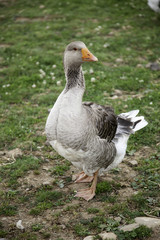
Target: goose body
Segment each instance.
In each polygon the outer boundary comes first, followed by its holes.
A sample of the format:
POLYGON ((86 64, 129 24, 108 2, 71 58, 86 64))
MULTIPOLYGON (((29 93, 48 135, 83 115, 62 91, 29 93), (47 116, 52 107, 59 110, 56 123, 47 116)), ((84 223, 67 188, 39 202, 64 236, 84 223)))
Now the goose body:
POLYGON ((49 141, 53 148, 62 156, 71 162, 73 165, 82 170, 82 171, 77 177, 76 182, 84 182, 93 181, 91 188, 89 189, 82 190, 76 194, 77 197, 81 197, 87 200, 89 200, 94 197, 98 175, 115 167, 123 160, 126 151, 128 138, 131 134, 147 125, 147 123, 144 119, 144 117, 136 117, 139 111, 135 110, 128 113, 124 113, 117 116, 111 108, 103 106, 90 102, 82 102, 83 96, 85 89, 85 82, 81 66, 84 61, 97 61, 98 59, 89 52, 84 43, 80 42, 73 42, 67 46, 64 55, 64 67, 66 79, 66 86, 55 103, 48 117, 46 124, 46 134, 49 141))
POLYGON ((150 8, 156 12, 160 13, 160 0, 148 0, 148 4, 150 8))

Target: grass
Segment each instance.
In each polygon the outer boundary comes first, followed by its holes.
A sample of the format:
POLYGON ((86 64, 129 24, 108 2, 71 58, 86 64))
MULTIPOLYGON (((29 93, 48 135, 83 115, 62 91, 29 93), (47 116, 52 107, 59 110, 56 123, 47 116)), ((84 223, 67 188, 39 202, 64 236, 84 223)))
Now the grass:
POLYGON ((160 217, 159 192, 159 178, 160 164, 159 145, 160 83, 160 72, 146 67, 147 63, 160 62, 159 33, 159 27, 160 17, 150 10, 145 0, 140 1, 136 0, 119 1, 115 0, 85 1, 72 0, 68 1, 34 0, 36 1, 19 0, 15 1, 0 1, 0 80, 1 84, 0 107, 0 163, 7 164, 0 167, 0 216, 14 219, 8 222, 0 221, 0 237, 14 240, 49 239, 66 239, 66 232, 73 239, 80 240, 89 234, 94 235, 99 239, 98 234, 102 231, 113 231, 117 233, 120 240, 131 239, 146 239, 151 235, 150 231, 143 226, 131 233, 120 232, 117 226, 133 222, 136 216, 150 215, 156 217, 160 217), (63 69, 63 54, 65 46, 73 40, 82 40, 99 60, 96 64, 88 63, 82 67, 85 71, 86 89, 84 100, 113 106, 117 114, 135 109, 139 109, 149 123, 148 126, 130 138, 127 151, 127 157, 138 160, 138 166, 129 169, 137 174, 128 181, 122 169, 113 169, 110 174, 112 180, 104 178, 98 183, 95 198, 89 203, 74 198, 75 185, 71 185, 72 166, 65 160, 53 151, 51 147, 47 145, 44 129, 48 111, 53 105, 65 84, 65 79, 63 69), (23 152, 22 156, 8 159, 5 153, 19 147, 23 152), (24 217, 22 221, 26 228, 24 233, 15 228, 15 224, 22 211, 24 217), (126 188, 127 183, 134 193, 124 198, 120 195, 120 191, 126 188), (116 90, 121 91, 121 96, 115 99, 116 90), (116 216, 121 218, 120 223, 115 220, 116 216), (45 185, 50 177, 54 180, 45 185), (96 81, 91 83, 91 77, 95 77, 96 81), (148 147, 151 150, 147 153, 144 147, 148 147), (135 154, 140 151, 139 157, 135 154), (36 224, 32 219, 36 218, 36 224), (26 225, 27 220, 30 224, 26 225))
POLYGON ((141 240, 145 239, 150 236, 151 236, 152 232, 152 230, 148 228, 147 227, 142 225, 143 226, 141 226, 130 232, 125 232, 125 233, 122 231, 117 232, 118 238, 120 240, 128 240, 137 239, 141 240))

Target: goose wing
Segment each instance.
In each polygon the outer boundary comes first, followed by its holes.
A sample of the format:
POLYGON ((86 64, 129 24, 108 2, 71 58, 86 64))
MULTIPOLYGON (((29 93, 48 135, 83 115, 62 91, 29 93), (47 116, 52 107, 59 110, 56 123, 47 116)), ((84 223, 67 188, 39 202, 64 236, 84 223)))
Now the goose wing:
POLYGON ((100 138, 108 140, 109 143, 114 137, 116 132, 117 126, 117 117, 114 112, 112 108, 110 107, 99 105, 95 103, 89 102, 83 102, 83 105, 86 110, 90 116, 95 127, 97 131, 97 134, 100 138))

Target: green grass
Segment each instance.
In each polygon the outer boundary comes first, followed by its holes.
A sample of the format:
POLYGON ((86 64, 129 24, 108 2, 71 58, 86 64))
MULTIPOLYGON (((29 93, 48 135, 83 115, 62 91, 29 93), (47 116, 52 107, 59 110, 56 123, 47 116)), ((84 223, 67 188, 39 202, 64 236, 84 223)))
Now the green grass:
POLYGON ((132 240, 136 239, 141 240, 148 238, 150 235, 151 237, 152 231, 151 229, 147 227, 142 225, 142 226, 139 227, 134 230, 133 230, 129 232, 125 232, 125 233, 122 231, 117 232, 118 238, 120 240, 132 240))
MULTIPOLYGON (((9 228, 2 222, 0 226, 0 237, 15 240, 32 240, 49 238, 58 239, 66 239, 66 229, 73 239, 81 240, 85 236, 89 234, 97 234, 102 231, 118 231, 118 223, 113 219, 118 216, 123 220, 121 224, 133 222, 134 217, 148 215, 159 217, 159 173, 160 169, 159 138, 160 124, 159 120, 160 110, 160 72, 146 68, 147 63, 160 62, 159 33, 160 17, 150 10, 146 0, 139 1, 135 0, 120 1, 114 0, 84 1, 72 0, 68 1, 42 0, 29 1, 25 0, 0 1, 0 81, 1 85, 0 98, 0 158, 2 163, 8 163, 7 157, 2 153, 19 147, 24 155, 10 159, 12 163, 0 167, 0 216, 13 218, 13 223, 7 223, 9 228), (90 101, 113 106, 117 114, 135 109, 139 109, 149 123, 147 127, 130 137, 127 152, 128 156, 134 157, 136 152, 146 146, 150 147, 151 154, 143 156, 138 156, 138 166, 133 168, 137 175, 130 181, 132 190, 137 191, 135 195, 128 197, 122 201, 118 191, 125 187, 120 179, 121 169, 112 170, 113 181, 103 180, 98 183, 95 198, 87 204, 80 200, 74 199, 74 188, 71 184, 72 168, 69 163, 53 151, 51 147, 46 144, 46 138, 44 133, 45 123, 48 115, 48 111, 53 105, 65 84, 65 79, 63 69, 63 53, 66 45, 74 40, 80 40, 84 42, 92 53, 100 60, 96 63, 84 64, 86 84, 86 91, 84 95, 84 101, 90 101), (36 223, 31 223, 24 233, 16 231, 15 223, 23 210, 25 218, 37 217, 41 220, 36 223), (35 183, 44 178, 44 183, 48 180, 46 176, 53 177, 53 182, 47 186, 36 186, 29 183, 27 178, 31 173, 35 177, 31 180, 35 183), (114 100, 115 89, 122 90, 122 95, 114 100), (44 219, 49 215, 52 220, 48 220, 49 229, 45 229, 44 219), (91 77, 95 77, 96 81, 91 83, 91 77), (61 85, 57 86, 57 81, 61 81, 61 85), (66 219, 72 220, 69 225, 66 219), (93 73, 88 72, 92 67, 93 73)), ((150 234, 149 230, 142 227, 130 233, 117 232, 120 240, 131 239, 147 239, 150 234)))
POLYGON ((65 172, 69 170, 70 168, 70 162, 66 161, 63 165, 58 165, 53 168, 52 173, 54 175, 56 175, 61 176, 65 174, 65 172))

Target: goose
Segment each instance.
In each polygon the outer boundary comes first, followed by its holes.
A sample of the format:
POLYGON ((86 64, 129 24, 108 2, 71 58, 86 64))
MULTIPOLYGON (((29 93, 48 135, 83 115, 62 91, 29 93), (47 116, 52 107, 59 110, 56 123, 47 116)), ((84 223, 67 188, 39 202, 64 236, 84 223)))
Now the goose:
POLYGON ((148 0, 148 4, 150 8, 156 12, 160 13, 160 0, 148 0))
POLYGON ((148 124, 144 117, 142 116, 137 117, 139 110, 134 110, 129 112, 116 115, 111 107, 104 106, 91 102, 82 102, 83 95, 85 90, 85 81, 82 69, 82 64, 86 62, 95 62, 99 60, 91 53, 83 42, 79 41, 69 43, 66 48, 64 54, 64 69, 66 80, 66 85, 56 101, 47 118, 45 130, 47 138, 52 147, 63 157, 71 162, 76 167, 82 171, 78 174, 77 174, 75 182, 92 182, 91 187, 86 189, 82 189, 77 192, 75 196, 80 197, 88 201, 94 197, 96 189, 98 175, 100 175, 109 170, 116 167, 123 159, 125 155, 129 136, 144 127, 148 124))

